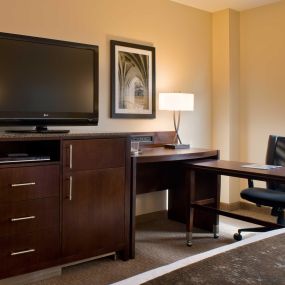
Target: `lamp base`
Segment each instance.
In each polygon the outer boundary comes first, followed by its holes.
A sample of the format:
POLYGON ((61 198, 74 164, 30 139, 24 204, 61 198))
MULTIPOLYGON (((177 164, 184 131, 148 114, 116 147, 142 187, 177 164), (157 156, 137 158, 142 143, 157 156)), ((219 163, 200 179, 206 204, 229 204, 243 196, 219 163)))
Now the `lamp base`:
POLYGON ((190 147, 190 145, 188 144, 165 144, 164 146, 165 148, 174 149, 189 149, 190 147))

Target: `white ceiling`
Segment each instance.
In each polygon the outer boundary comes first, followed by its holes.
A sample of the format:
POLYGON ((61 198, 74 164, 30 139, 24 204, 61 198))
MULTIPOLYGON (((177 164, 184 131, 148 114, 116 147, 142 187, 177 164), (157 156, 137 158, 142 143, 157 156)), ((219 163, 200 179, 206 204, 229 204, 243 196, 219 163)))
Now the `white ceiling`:
POLYGON ((210 11, 208 12, 213 12, 229 8, 239 11, 240 11, 257 7, 276 2, 278 2, 281 0, 171 0, 171 1, 186 5, 203 10, 210 11))

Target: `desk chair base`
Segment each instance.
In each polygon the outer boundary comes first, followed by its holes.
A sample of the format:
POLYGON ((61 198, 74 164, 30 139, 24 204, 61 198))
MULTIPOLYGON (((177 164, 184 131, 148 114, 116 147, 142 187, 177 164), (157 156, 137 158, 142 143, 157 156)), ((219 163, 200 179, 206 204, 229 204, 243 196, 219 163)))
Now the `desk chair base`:
MULTIPOLYGON (((270 231, 275 229, 277 228, 269 227, 256 227, 252 228, 248 228, 238 229, 238 233, 235 233, 233 236, 234 239, 238 241, 242 240, 242 237, 241 232, 265 232, 270 231)), ((285 226, 284 210, 283 208, 275 207, 276 208, 272 208, 271 213, 272 216, 277 216, 277 224, 285 226)))
POLYGON ((277 228, 265 227, 256 227, 254 228, 248 228, 238 229, 238 233, 235 233, 233 236, 233 238, 237 241, 243 240, 242 239, 241 231, 242 232, 265 232, 270 231, 275 229, 277 228))

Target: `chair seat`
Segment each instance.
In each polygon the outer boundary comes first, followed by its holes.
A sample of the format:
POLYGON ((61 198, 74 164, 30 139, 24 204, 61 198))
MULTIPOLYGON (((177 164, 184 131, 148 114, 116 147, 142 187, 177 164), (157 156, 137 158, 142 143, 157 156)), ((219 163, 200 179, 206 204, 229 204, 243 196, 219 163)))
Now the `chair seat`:
POLYGON ((247 188, 242 191, 241 191, 240 195, 242 198, 252 202, 258 205, 260 205, 272 207, 278 207, 285 208, 285 192, 281 191, 256 187, 251 187, 253 188, 247 188))

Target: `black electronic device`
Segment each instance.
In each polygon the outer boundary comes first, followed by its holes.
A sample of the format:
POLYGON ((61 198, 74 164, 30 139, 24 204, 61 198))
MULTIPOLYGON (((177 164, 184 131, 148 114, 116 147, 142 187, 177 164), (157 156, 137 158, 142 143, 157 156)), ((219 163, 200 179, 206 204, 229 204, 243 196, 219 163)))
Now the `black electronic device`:
MULTIPOLYGON (((0 126, 36 126, 35 132, 49 132, 47 125, 60 125, 64 126, 81 125, 98 125, 98 46, 92 45, 27 36, 4 33, 0 33, 0 126)), ((67 132, 67 130, 49 130, 52 132, 67 132)), ((19 129, 21 133, 27 130, 19 129)))

